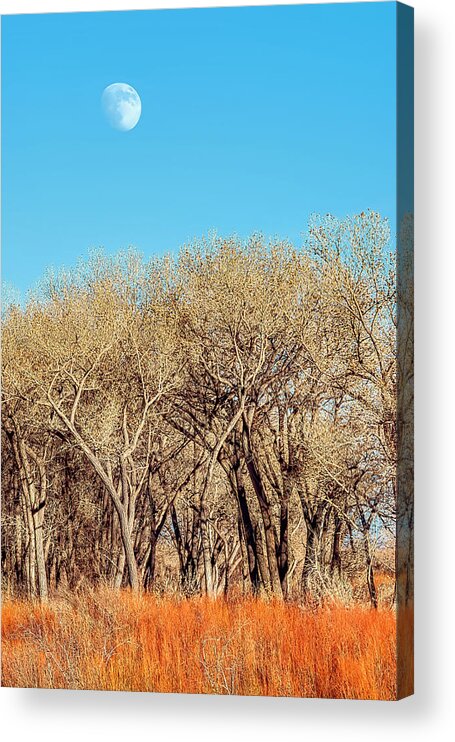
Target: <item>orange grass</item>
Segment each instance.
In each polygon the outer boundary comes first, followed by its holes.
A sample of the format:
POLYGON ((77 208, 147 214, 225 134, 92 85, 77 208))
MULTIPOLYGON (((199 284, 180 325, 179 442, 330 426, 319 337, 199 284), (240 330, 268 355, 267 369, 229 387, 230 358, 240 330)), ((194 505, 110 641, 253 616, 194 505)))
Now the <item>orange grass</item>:
POLYGON ((176 599, 100 590, 72 598, 58 599, 43 607, 29 602, 5 600, 2 609, 2 682, 4 686, 197 693, 316 697, 391 699, 396 698, 396 615, 389 609, 330 607, 311 612, 293 604, 252 599, 210 600, 204 598, 176 599))

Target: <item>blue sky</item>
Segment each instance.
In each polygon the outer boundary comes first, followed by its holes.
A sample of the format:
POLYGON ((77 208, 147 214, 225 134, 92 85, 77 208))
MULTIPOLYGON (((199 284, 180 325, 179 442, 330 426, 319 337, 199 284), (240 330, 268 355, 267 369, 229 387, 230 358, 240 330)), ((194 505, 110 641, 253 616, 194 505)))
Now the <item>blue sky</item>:
POLYGON ((181 244, 214 229, 219 233, 246 236, 255 230, 300 242, 311 212, 332 213, 341 216, 372 208, 387 216, 395 230, 395 97, 395 3, 354 3, 346 4, 247 8, 12 16, 2 18, 2 262, 3 280, 24 292, 40 278, 47 267, 71 266, 92 247, 102 246, 111 253, 132 244, 147 255, 176 251, 181 244), (100 100, 104 87, 116 81, 132 84, 142 99, 142 115, 137 127, 127 133, 111 129, 103 116, 100 100))

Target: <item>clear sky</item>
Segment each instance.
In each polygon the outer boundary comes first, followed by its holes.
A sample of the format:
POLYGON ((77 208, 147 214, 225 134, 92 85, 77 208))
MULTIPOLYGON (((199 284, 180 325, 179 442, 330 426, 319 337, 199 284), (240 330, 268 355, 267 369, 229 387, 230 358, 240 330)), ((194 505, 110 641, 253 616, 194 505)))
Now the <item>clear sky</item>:
POLYGON ((181 244, 208 231, 245 236, 254 231, 289 238, 298 243, 312 211, 341 216, 372 208, 388 216, 395 231, 395 98, 395 2, 248 8, 33 15, 2 18, 2 208, 3 280, 25 291, 39 279, 47 267, 71 266, 92 247, 104 246, 111 253, 132 244, 147 255, 177 250, 181 244), (142 117, 135 129, 123 133, 108 126, 99 103, 105 86, 115 82, 129 83, 142 98, 142 117))

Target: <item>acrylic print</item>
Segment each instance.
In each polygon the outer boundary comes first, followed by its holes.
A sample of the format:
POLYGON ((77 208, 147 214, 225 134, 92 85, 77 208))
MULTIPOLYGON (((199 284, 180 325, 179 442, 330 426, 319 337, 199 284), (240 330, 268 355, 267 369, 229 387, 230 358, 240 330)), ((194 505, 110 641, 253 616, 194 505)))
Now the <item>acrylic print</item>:
POLYGON ((413 690, 412 237, 413 232, 412 9, 392 2, 323 5, 8 16, 2 19, 3 202, 2 405, 2 682, 4 686, 49 688, 396 700, 413 690))

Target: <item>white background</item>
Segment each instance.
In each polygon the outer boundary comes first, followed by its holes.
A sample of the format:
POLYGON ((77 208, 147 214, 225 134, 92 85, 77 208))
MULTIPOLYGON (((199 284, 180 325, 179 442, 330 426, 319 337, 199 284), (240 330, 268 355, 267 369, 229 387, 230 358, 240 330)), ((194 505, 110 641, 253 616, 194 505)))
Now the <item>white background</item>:
MULTIPOLYGON (((454 488, 455 441, 453 433, 455 421, 454 313, 455 277, 454 265, 455 180, 454 136, 455 0, 414 0, 416 53, 416 515, 416 692, 414 697, 398 703, 218 697, 0 689, 0 732, 5 740, 69 740, 127 742, 140 739, 179 740, 262 740, 315 739, 322 742, 347 739, 351 742, 426 740, 443 741, 455 739, 454 656, 455 615, 454 604, 455 579, 454 488)), ((1 13, 226 5, 244 4, 230 0, 171 1, 147 0, 77 0, 43 1, 0 0, 1 13)), ((267 3, 250 0, 249 5, 267 3)))

